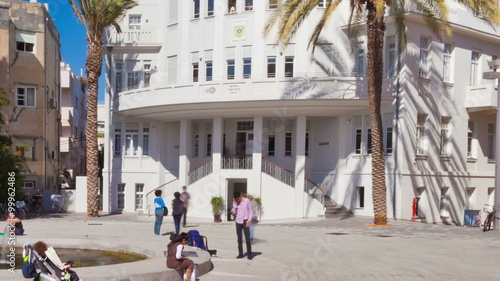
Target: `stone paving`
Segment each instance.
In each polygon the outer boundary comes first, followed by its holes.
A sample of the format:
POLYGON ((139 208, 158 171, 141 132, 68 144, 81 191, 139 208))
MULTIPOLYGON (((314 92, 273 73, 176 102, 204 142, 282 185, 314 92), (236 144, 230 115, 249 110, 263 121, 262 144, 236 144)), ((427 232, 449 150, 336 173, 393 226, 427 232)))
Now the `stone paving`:
MULTIPOLYGON (((500 280, 500 268, 498 264, 500 249, 500 231, 483 232, 476 228, 437 224, 428 224, 398 220, 388 221, 394 226, 384 227, 365 226, 374 222, 371 217, 353 217, 343 218, 277 221, 263 222, 255 225, 254 260, 236 259, 237 251, 235 228, 232 222, 215 223, 207 220, 192 219, 188 218, 188 226, 181 231, 196 229, 209 238, 209 247, 218 250, 218 255, 211 258, 214 269, 197 278, 201 281, 260 280, 297 281, 334 280, 500 280)), ((83 214, 49 214, 44 217, 25 221, 26 236, 19 237, 17 242, 45 240, 55 245, 88 244, 150 254, 151 258, 144 261, 117 265, 81 268, 76 270, 85 281, 100 280, 99 276, 112 276, 108 280, 126 281, 139 280, 179 280, 168 275, 148 275, 149 272, 166 272, 165 260, 160 254, 166 247, 169 236, 154 236, 153 231, 153 217, 141 216, 134 214, 111 215, 98 218, 85 218, 83 214)), ((4 270, 0 274, 0 280, 24 280, 19 270, 15 275, 4 270)), ((174 230, 171 216, 164 219, 162 233, 174 230)))

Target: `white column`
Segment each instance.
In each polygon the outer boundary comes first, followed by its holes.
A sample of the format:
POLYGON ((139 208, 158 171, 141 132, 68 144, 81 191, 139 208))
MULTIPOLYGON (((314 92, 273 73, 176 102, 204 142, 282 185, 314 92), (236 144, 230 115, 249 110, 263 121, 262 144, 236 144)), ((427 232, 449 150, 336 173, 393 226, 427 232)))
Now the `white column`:
MULTIPOLYGON (((495 218, 500 212, 500 141, 499 143, 500 137, 500 75, 497 74, 498 80, 497 98, 496 119, 495 144, 496 142, 495 149, 495 173, 494 206, 494 210, 496 210, 495 218)), ((493 229, 498 231, 499 227, 499 220, 494 218, 493 223, 493 229)), ((496 60, 499 64, 500 60, 496 60)), ((496 66, 500 68, 500 63, 499 65, 496 66)))
POLYGON ((253 142, 252 165, 252 174, 251 179, 253 184, 247 186, 247 192, 250 194, 254 194, 260 197, 261 195, 261 180, 262 174, 261 170, 262 162, 263 125, 263 116, 255 116, 253 122, 254 120, 253 137, 253 142))
POLYGON ((213 120, 213 145, 212 143, 213 151, 212 155, 213 163, 213 174, 218 176, 221 172, 222 150, 222 140, 223 136, 222 119, 221 117, 215 117, 213 120))
POLYGON ((294 218, 304 218, 304 195, 305 173, 305 146, 306 124, 306 116, 298 116, 296 120, 295 139, 295 199, 294 218))
POLYGON ((188 156, 188 147, 190 131, 190 121, 186 119, 182 119, 180 122, 180 131, 179 154, 179 187, 186 185, 187 186, 189 182, 188 177, 188 173, 190 169, 190 162, 188 156))

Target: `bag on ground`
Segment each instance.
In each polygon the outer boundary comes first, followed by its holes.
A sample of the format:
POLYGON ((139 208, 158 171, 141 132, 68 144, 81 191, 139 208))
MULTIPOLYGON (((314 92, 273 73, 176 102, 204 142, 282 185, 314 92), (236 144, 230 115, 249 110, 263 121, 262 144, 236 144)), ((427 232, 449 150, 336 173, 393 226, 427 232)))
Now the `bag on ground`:
POLYGON ((188 234, 190 238, 188 244, 194 247, 196 247, 207 251, 212 257, 212 255, 216 255, 217 251, 218 250, 209 250, 208 245, 208 240, 206 236, 200 235, 199 231, 195 230, 189 230, 188 234))

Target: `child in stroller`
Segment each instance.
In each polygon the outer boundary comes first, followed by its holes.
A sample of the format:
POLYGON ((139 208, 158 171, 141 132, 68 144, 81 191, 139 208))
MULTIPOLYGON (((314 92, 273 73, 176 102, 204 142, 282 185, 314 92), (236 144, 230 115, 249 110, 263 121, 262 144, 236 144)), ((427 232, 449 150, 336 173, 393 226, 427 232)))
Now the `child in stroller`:
POLYGON ((71 270, 72 262, 70 261, 62 263, 59 257, 53 248, 47 246, 43 241, 39 241, 32 246, 29 242, 24 245, 25 249, 23 255, 25 262, 32 263, 38 268, 40 272, 35 274, 34 281, 45 281, 43 280, 52 281, 58 280, 81 281, 75 271, 71 270))

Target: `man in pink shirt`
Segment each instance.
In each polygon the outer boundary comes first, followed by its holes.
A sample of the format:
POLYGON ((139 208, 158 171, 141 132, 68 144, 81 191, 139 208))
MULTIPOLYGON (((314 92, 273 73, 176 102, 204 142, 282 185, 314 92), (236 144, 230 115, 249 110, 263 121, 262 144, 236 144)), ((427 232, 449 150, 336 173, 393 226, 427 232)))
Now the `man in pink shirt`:
POLYGON ((245 236, 246 245, 247 249, 247 257, 250 261, 253 258, 251 249, 250 232, 250 226, 252 219, 253 213, 251 204, 249 199, 242 197, 241 192, 235 192, 233 198, 234 198, 232 212, 235 216, 236 228, 238 243, 238 249, 239 255, 235 258, 243 258, 242 233, 243 232, 245 236))

